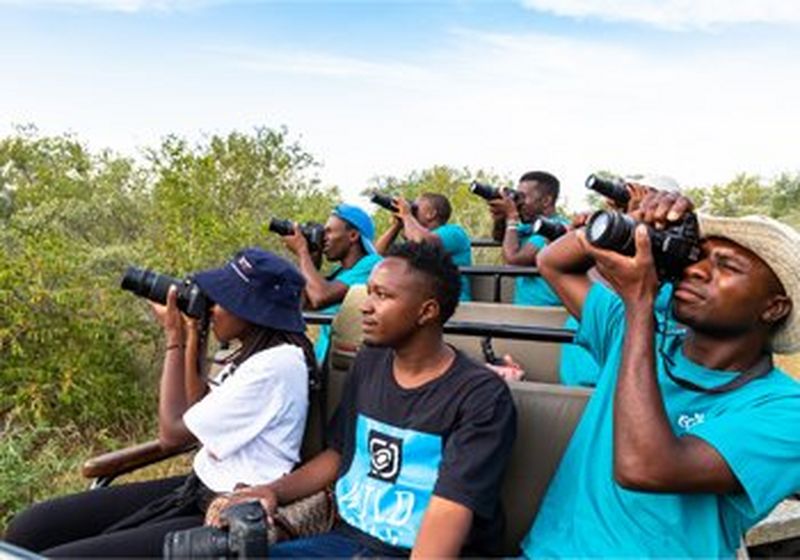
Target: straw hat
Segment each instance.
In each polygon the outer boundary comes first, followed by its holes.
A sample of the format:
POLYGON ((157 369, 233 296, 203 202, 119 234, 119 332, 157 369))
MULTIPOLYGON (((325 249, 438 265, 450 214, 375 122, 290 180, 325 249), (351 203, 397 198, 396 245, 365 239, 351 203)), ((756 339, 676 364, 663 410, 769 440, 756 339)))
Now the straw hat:
POLYGON ((792 311, 781 327, 774 334, 771 344, 773 352, 783 354, 797 352, 800 348, 800 234, 793 228, 776 220, 760 216, 749 216, 738 218, 727 218, 699 214, 700 232, 703 237, 721 237, 729 239, 758 255, 775 273, 793 304, 792 311))

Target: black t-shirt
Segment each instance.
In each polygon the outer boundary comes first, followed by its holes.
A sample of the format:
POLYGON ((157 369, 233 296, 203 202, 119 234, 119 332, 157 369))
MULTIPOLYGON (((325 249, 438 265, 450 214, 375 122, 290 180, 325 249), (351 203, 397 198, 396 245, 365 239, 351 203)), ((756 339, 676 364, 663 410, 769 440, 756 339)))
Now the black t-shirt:
POLYGON ((366 347, 356 357, 339 406, 330 426, 330 446, 343 456, 336 488, 337 505, 342 521, 341 530, 382 555, 407 556, 414 543, 431 496, 435 495, 458 503, 472 510, 474 521, 463 552, 478 555, 492 554, 498 548, 504 523, 499 497, 501 483, 516 433, 516 412, 508 387, 496 374, 457 351, 453 364, 442 376, 417 388, 405 389, 398 385, 393 374, 393 352, 387 348, 366 347))

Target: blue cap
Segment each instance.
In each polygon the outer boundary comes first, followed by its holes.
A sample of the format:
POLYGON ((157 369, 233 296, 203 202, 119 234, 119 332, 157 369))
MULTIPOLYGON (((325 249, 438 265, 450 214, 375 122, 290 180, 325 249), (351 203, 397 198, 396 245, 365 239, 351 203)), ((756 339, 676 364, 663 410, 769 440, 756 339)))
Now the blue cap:
POLYGON ((335 207, 331 214, 343 220, 359 231, 363 248, 369 255, 378 253, 373 243, 375 230, 373 222, 370 216, 362 209, 356 206, 342 203, 335 207))
POLYGON ((305 279, 292 263, 268 251, 258 248, 247 248, 238 252, 234 258, 223 267, 199 272, 192 277, 203 292, 215 302, 235 315, 254 324, 278 330, 300 333, 306 331, 301 309, 301 296, 305 283, 305 279))

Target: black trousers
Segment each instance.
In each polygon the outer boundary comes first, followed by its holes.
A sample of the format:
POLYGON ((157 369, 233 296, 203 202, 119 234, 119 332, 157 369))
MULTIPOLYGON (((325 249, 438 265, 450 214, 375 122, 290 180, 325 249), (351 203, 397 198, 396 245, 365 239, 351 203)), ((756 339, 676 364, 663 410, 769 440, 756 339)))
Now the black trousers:
POLYGON ((114 529, 114 525, 151 504, 174 493, 185 484, 187 476, 171 478, 109 487, 66 496, 35 504, 17 515, 8 527, 5 538, 8 542, 50 557, 161 557, 164 537, 168 532, 202 526, 203 522, 203 510, 193 505, 175 511, 174 516, 167 514, 130 528, 114 529))

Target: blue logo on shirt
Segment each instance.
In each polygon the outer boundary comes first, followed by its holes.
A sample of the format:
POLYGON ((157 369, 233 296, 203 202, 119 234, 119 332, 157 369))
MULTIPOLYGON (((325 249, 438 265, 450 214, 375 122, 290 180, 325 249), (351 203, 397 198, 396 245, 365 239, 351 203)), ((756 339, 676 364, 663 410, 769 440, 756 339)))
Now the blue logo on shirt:
POLYGON ((342 519, 352 526, 392 546, 412 548, 435 485, 442 454, 442 436, 395 427, 359 414, 356 421, 355 447, 353 459, 347 472, 337 481, 336 488, 337 506, 342 519))

